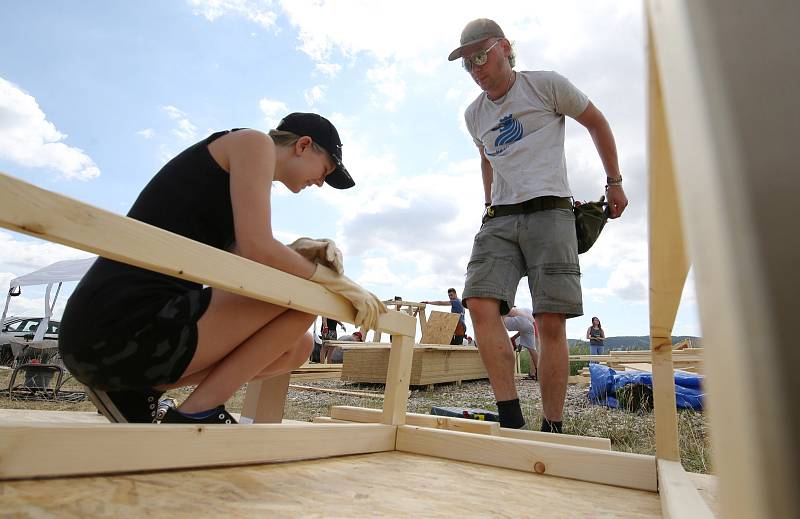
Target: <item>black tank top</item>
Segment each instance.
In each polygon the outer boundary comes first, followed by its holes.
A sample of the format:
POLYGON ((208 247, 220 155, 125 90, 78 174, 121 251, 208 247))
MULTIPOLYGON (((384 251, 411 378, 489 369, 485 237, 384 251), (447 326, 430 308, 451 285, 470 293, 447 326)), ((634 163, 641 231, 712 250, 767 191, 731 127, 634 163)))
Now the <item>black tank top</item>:
MULTIPOLYGON (((230 131, 220 131, 186 149, 166 164, 145 187, 128 213, 130 217, 219 249, 228 249, 235 240, 228 173, 215 161, 208 150, 209 144, 230 131)), ((118 320, 121 314, 131 317, 138 312, 185 292, 202 288, 201 284, 165 275, 104 258, 98 258, 77 286, 64 312, 64 321, 74 318, 84 321, 81 317, 91 317, 93 324, 101 326, 118 320)))

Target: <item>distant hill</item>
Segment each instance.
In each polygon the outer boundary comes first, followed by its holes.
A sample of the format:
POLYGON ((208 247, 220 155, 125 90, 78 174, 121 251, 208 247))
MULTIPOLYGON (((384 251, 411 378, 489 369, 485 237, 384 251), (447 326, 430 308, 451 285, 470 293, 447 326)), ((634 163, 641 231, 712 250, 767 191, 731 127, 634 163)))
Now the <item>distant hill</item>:
MULTIPOLYGON (((649 336, 616 336, 614 337, 608 337, 604 340, 604 344, 606 351, 616 350, 617 351, 650 350, 649 336)), ((702 338, 693 336, 672 336, 672 343, 675 344, 685 339, 689 339, 693 342, 693 347, 702 347, 702 338)), ((571 350, 583 347, 588 351, 588 341, 575 339, 568 339, 568 343, 571 350)))

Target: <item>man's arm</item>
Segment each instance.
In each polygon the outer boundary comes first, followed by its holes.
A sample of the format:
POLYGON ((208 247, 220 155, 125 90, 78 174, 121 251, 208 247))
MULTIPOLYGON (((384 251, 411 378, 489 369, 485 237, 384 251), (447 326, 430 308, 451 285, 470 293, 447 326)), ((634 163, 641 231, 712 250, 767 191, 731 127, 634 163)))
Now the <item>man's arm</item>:
MULTIPOLYGON (((607 121, 601 111, 596 108, 590 101, 587 107, 575 120, 588 129, 602 162, 607 177, 614 179, 621 179, 618 161, 617 151, 613 134, 607 121)), ((621 184, 609 184, 607 190, 607 199, 609 204, 610 218, 620 217, 629 203, 621 184)))
POLYGON ((485 204, 490 205, 492 201, 491 198, 491 190, 493 178, 493 169, 484 152, 482 145, 479 149, 481 160, 481 168, 485 199, 485 204))
POLYGON ((449 300, 447 301, 421 301, 421 303, 429 305, 442 306, 451 306, 451 304, 449 300))

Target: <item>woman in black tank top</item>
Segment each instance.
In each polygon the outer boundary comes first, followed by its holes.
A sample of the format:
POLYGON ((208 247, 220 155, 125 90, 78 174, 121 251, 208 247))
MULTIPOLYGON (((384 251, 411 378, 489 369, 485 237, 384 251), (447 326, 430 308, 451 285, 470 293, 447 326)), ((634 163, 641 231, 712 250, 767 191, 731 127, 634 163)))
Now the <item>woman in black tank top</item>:
MULTIPOLYGON (((114 422, 153 422, 158 399, 165 389, 190 385, 198 386, 177 410, 169 410, 162 422, 233 422, 222 406, 241 386, 251 380, 289 372, 307 359, 314 343, 307 331, 316 317, 100 257, 84 277, 69 300, 61 322, 59 347, 67 367, 85 386, 99 410, 114 422)), ((295 193, 312 185, 322 186, 323 181, 341 190, 355 185, 341 161, 341 143, 335 127, 326 119, 315 114, 296 113, 288 115, 269 135, 250 129, 217 132, 179 154, 164 166, 142 191, 127 216, 214 247, 232 251, 247 258, 307 279, 319 269, 312 261, 279 242, 271 235, 270 186, 276 180, 295 193)))

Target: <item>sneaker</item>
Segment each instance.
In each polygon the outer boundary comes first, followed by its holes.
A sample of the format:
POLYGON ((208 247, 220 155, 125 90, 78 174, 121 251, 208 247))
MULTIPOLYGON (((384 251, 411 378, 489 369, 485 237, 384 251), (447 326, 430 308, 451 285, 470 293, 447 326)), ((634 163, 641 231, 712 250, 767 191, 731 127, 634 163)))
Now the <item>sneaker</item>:
POLYGON ((158 401, 163 392, 152 390, 133 390, 107 391, 86 387, 86 393, 101 414, 113 423, 154 423, 156 419, 158 401))
POLYGON ((164 398, 158 403, 156 419, 159 421, 161 421, 169 408, 177 408, 177 403, 174 399, 170 398, 164 398))
POLYGON ((239 423, 225 410, 224 406, 218 406, 211 414, 203 418, 194 418, 186 416, 173 408, 168 408, 164 416, 161 420, 161 424, 235 424, 239 423))

